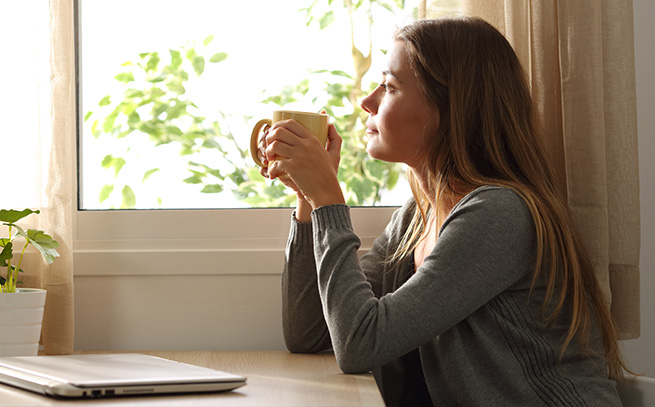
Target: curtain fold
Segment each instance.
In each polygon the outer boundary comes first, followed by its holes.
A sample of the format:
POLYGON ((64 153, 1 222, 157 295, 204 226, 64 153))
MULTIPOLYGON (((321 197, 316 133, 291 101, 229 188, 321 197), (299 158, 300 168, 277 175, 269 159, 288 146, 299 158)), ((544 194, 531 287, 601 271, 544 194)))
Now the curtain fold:
POLYGON ((52 265, 41 265, 41 285, 47 292, 42 333, 44 351, 48 354, 61 354, 72 353, 74 346, 73 248, 73 235, 74 215, 76 210, 75 149, 75 94, 73 0, 50 0, 50 129, 42 129, 50 134, 50 152, 48 156, 47 177, 43 186, 45 190, 41 198, 40 227, 51 232, 60 245, 58 249, 60 256, 52 265))
POLYGON ((622 339, 636 338, 640 335, 639 279, 640 222, 639 215, 639 186, 632 0, 559 1, 545 2, 518 0, 463 0, 466 14, 481 16, 502 31, 514 47, 529 76, 536 105, 543 122, 545 142, 575 223, 596 267, 599 282, 608 300, 622 339))

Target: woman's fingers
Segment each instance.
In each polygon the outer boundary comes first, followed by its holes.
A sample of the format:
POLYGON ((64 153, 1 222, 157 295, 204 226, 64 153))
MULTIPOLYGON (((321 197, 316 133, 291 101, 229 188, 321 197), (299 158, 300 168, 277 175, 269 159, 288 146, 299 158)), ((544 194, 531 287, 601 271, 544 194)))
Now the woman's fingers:
POLYGON ((266 151, 267 144, 266 139, 266 137, 271 128, 272 127, 267 124, 266 124, 263 129, 261 138, 259 140, 259 145, 258 143, 259 148, 257 153, 259 158, 262 163, 266 165, 267 164, 266 151))
POLYGON ((268 167, 260 167, 260 175, 262 175, 262 177, 267 178, 269 177, 268 172, 268 167))
POLYGON ((273 124, 272 129, 277 129, 282 128, 287 130, 298 137, 303 138, 314 137, 311 133, 307 128, 297 121, 292 119, 288 119, 290 120, 285 120, 279 121, 273 124))
POLYGON ((330 124, 328 130, 328 134, 326 148, 328 152, 336 160, 337 168, 340 158, 340 152, 342 145, 343 139, 338 133, 334 124, 330 124))
POLYGON ((271 128, 266 137, 266 155, 269 161, 268 176, 272 179, 288 174, 292 176, 299 176, 298 171, 304 172, 306 171, 315 172, 327 167, 336 173, 339 164, 342 139, 333 124, 328 127, 328 139, 325 147, 301 124, 292 120, 276 122, 271 128))
POLYGON ((323 148, 315 137, 302 125, 294 121, 277 122, 271 129, 266 137, 267 147, 266 154, 269 161, 277 160, 280 157, 293 157, 294 151, 298 154, 305 154, 310 150, 318 148, 323 151, 323 148))
POLYGON ((304 126, 292 120, 277 122, 272 126, 266 137, 266 155, 269 161, 267 174, 270 179, 278 178, 284 185, 294 190, 315 208, 324 204, 344 202, 343 194, 336 175, 338 170, 342 140, 333 124, 328 127, 328 140, 325 148, 304 126))

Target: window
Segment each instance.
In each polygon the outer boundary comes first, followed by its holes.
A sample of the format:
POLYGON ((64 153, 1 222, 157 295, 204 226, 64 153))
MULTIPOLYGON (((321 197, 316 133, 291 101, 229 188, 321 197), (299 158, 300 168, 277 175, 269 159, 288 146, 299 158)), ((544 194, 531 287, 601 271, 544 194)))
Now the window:
MULTIPOLYGON (((179 138, 168 143, 166 137, 185 135, 196 119, 206 129, 240 139, 250 137, 250 126, 280 105, 290 108, 315 111, 328 105, 336 119, 350 114, 347 86, 353 75, 349 16, 343 2, 292 0, 281 2, 265 0, 222 1, 176 0, 77 0, 80 152, 80 209, 76 217, 75 277, 123 275, 238 274, 278 273, 283 251, 289 228, 291 210, 247 208, 261 203, 235 198, 234 166, 221 164, 220 152, 213 141, 199 138, 186 145, 188 155, 179 155, 183 145, 179 138), (152 105, 135 103, 140 93, 153 88, 170 107, 186 101, 191 114, 167 123, 168 112, 152 112, 152 105), (288 43, 300 48, 304 40, 303 52, 289 53, 299 59, 291 63, 280 56, 288 43), (162 75, 184 64, 186 74, 162 75), (168 131, 163 134, 146 126, 155 124, 168 131), (215 169, 226 179, 219 189, 215 169), (143 131, 130 130, 129 123, 143 125, 143 131), (306 80, 316 80, 318 85, 309 87, 306 80)), ((370 36, 382 42, 373 44, 373 64, 363 79, 362 92, 379 80, 383 53, 395 26, 415 19, 416 2, 393 0, 371 1, 375 19, 370 36)), ((354 226, 366 249, 383 229, 395 207, 353 208, 354 226)), ((381 195, 374 203, 399 206, 410 194, 402 181, 393 190, 388 183, 389 167, 373 167, 381 182, 363 189, 370 196, 389 188, 394 194, 381 195)), ((354 16, 356 33, 356 46, 366 54, 369 40, 364 6, 354 16)), ((277 196, 276 183, 266 184, 259 178, 251 195, 277 196)), ((351 192, 351 203, 371 204, 351 192)), ((251 161, 241 168, 258 172, 251 161)), ((283 197, 273 205, 290 206, 283 197)), ((359 154, 366 155, 359 139, 359 154)))
POLYGON ((0 121, 2 125, 0 132, 0 150, 3 154, 2 194, 0 192, 0 208, 38 207, 41 187, 34 182, 41 168, 38 164, 37 155, 48 156, 48 146, 38 149, 39 128, 49 128, 49 109, 48 90, 50 73, 49 68, 48 15, 47 3, 1 1, 0 6, 0 38, 4 55, 12 55, 11 59, 0 65, 0 75, 3 79, 3 89, 0 101, 0 121))
POLYGON ((384 53, 396 25, 412 20, 415 12, 410 2, 390 0, 361 3, 349 11, 344 2, 294 0, 274 3, 268 0, 228 1, 179 1, 145 0, 79 1, 79 43, 81 158, 80 209, 143 209, 285 207, 293 205, 296 198, 278 182, 263 179, 248 154, 250 130, 256 121, 278 108, 314 111, 328 109, 345 141, 340 177, 350 205, 400 205, 409 194, 405 182, 396 182, 405 175, 402 166, 372 160, 365 152, 364 113, 357 104, 379 79, 384 53))

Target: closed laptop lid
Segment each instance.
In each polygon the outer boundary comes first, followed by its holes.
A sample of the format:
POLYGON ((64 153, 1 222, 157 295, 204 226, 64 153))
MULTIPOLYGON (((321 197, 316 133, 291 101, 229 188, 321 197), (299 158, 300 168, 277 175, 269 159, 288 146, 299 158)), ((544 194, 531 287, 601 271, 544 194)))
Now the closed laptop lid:
POLYGON ((0 358, 0 382, 48 395, 67 397, 90 397, 166 393, 220 391, 231 390, 245 384, 245 377, 225 372, 142 354, 98 354, 89 355, 37 356, 11 357, 0 358))

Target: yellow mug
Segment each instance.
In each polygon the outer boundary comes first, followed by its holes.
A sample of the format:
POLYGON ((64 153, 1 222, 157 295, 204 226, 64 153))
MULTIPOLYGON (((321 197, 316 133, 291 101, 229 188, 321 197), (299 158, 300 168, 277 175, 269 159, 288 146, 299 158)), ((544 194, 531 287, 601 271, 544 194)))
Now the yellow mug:
POLYGON ((260 159, 258 155, 260 133, 265 126, 271 126, 276 122, 293 119, 302 125, 310 131, 312 135, 318 139, 323 147, 325 147, 327 140, 329 122, 329 118, 328 114, 318 113, 280 110, 273 112, 272 119, 263 119, 258 121, 253 128, 251 136, 250 151, 252 157, 257 165, 263 168, 268 168, 260 159))

